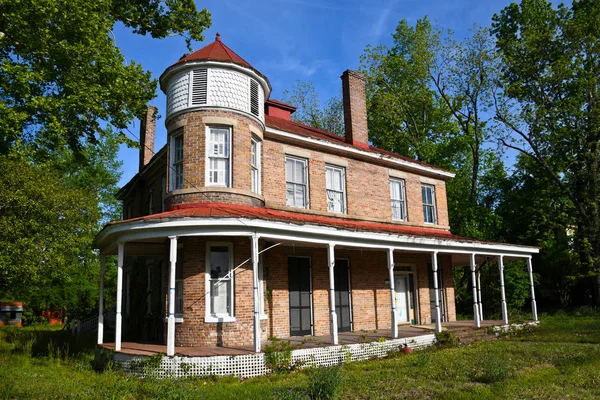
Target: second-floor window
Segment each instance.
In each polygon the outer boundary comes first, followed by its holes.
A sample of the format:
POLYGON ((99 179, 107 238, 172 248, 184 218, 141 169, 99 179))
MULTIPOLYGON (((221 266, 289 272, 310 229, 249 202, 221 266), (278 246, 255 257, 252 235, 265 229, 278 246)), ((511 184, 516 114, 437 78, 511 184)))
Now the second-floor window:
POLYGON ((260 150, 260 142, 252 137, 251 142, 251 168, 252 192, 260 194, 261 190, 260 179, 260 163, 261 157, 260 150))
POLYGON ((230 187, 231 179, 230 173, 231 169, 230 163, 231 159, 230 155, 231 151, 231 133, 229 128, 217 127, 207 127, 207 186, 217 186, 230 187))
POLYGON ((326 165, 326 184, 327 206, 329 212, 346 213, 346 200, 345 169, 346 168, 326 165))
POLYGON ((172 190, 180 189, 183 188, 183 135, 181 134, 172 138, 172 175, 171 186, 172 190))
POLYGON ((291 157, 286 157, 286 205, 288 206, 302 208, 308 208, 308 167, 306 159, 291 157))
POLYGON ((390 179, 390 192, 392 215, 392 219, 399 221, 406 221, 407 218, 405 194, 405 185, 404 180, 396 179, 390 179))
POLYGON ((426 185, 422 185, 422 196, 424 219, 424 223, 437 224, 436 217, 435 192, 434 186, 426 185))

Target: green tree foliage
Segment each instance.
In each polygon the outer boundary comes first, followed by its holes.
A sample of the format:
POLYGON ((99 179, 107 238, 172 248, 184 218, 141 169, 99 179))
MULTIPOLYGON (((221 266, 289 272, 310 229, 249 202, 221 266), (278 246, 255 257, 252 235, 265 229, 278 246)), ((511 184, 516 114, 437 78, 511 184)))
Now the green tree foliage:
POLYGON ((339 136, 344 136, 343 103, 340 95, 334 96, 324 103, 321 102, 313 83, 310 81, 300 81, 298 80, 291 90, 285 90, 282 97, 283 101, 298 108, 291 116, 294 121, 333 133, 339 136))
MULTIPOLYGON (((133 61, 127 63, 116 44, 112 32, 118 22, 132 29, 134 33, 160 38, 183 34, 190 50, 191 40, 203 40, 202 32, 211 22, 208 10, 197 11, 193 0, 140 1, 104 0, 89 1, 81 0, 0 0, 0 154, 7 154, 17 142, 34 143, 39 147, 55 150, 68 146, 78 153, 86 142, 95 144, 104 137, 108 129, 124 130, 135 117, 143 114, 146 104, 155 96, 156 84, 150 73, 133 61)), ((127 141, 124 135, 119 140, 127 141)))
POLYGON ((362 59, 362 69, 367 79, 367 97, 369 112, 369 133, 374 145, 454 171, 457 175, 447 186, 450 221, 454 233, 484 239, 495 239, 498 221, 493 212, 497 205, 495 194, 504 172, 502 161, 489 145, 490 134, 488 121, 492 118, 486 111, 493 104, 495 74, 498 69, 498 62, 487 29, 474 29, 471 36, 461 42, 453 40, 451 32, 444 32, 431 24, 427 17, 417 21, 413 28, 403 19, 393 33, 393 46, 367 47, 362 59))
POLYGON ((562 4, 555 8, 547 0, 523 0, 520 4, 512 3, 493 18, 493 30, 504 65, 503 84, 508 101, 498 101, 496 118, 507 131, 500 139, 507 148, 513 149, 537 164, 535 179, 548 179, 559 192, 558 200, 564 200, 563 210, 568 213, 574 229, 574 248, 578 255, 582 274, 594 276, 596 304, 600 304, 600 114, 599 90, 600 82, 600 3, 593 0, 574 1, 570 7, 562 4))
POLYGON ((46 168, 37 166, 22 158, 0 156, 0 170, 5 171, 0 176, 0 248, 0 297, 31 300, 40 308, 61 309, 78 301, 68 302, 78 295, 77 290, 82 286, 77 284, 87 280, 94 259, 91 254, 93 236, 97 230, 100 216, 96 194, 84 188, 77 188, 67 185, 59 174, 46 168))

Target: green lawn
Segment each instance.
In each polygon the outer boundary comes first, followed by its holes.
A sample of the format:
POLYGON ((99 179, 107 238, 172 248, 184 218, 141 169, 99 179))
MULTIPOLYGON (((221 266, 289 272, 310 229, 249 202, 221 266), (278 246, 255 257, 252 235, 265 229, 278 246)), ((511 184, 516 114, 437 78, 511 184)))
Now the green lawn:
MULTIPOLYGON (((456 348, 432 349, 390 359, 347 364, 341 370, 341 399, 440 398, 456 399, 465 398, 481 399, 486 398, 600 398, 600 314, 585 310, 579 313, 542 315, 540 327, 530 332, 489 342, 482 342, 456 348)), ((0 398, 113 398, 117 399, 160 398, 242 399, 269 398, 307 398, 305 394, 309 383, 308 375, 303 372, 287 375, 278 375, 241 381, 235 378, 166 380, 141 379, 125 376, 116 371, 97 373, 90 367, 92 339, 73 340, 64 332, 2 328, 0 332, 0 398)))

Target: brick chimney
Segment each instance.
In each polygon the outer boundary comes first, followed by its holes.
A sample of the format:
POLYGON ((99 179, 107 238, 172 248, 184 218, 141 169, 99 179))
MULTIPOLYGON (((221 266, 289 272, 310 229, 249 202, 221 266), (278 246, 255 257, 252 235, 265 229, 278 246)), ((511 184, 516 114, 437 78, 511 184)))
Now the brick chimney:
POLYGON ((156 118, 157 108, 154 106, 148 106, 145 115, 140 118, 140 146, 139 169, 140 170, 149 163, 154 154, 155 131, 156 127, 156 118))
POLYGON ((367 115, 366 104, 365 81, 364 75, 358 71, 350 70, 346 70, 342 75, 343 103, 345 134, 346 142, 359 147, 368 148, 368 138, 367 115))

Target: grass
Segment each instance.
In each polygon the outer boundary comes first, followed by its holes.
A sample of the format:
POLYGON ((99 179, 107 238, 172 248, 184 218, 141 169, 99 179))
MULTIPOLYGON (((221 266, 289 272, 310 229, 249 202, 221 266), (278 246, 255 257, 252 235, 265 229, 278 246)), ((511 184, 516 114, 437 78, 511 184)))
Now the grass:
MULTIPOLYGON (((432 398, 452 399, 521 398, 600 398, 600 313, 587 309, 568 314, 559 312, 553 315, 542 315, 540 327, 531 331, 490 342, 483 342, 440 350, 434 348, 389 359, 347 364, 342 367, 339 398, 348 399, 432 398)), ((235 399, 240 398, 265 399, 307 399, 307 390, 314 385, 314 374, 304 372, 243 380, 232 378, 199 378, 174 381, 168 380, 140 379, 123 375, 120 371, 109 369, 99 373, 92 368, 93 350, 93 338, 76 339, 61 331, 23 328, 1 328, 0 333, 0 398, 62 398, 66 397, 124 399, 168 398, 179 399, 235 399)))

